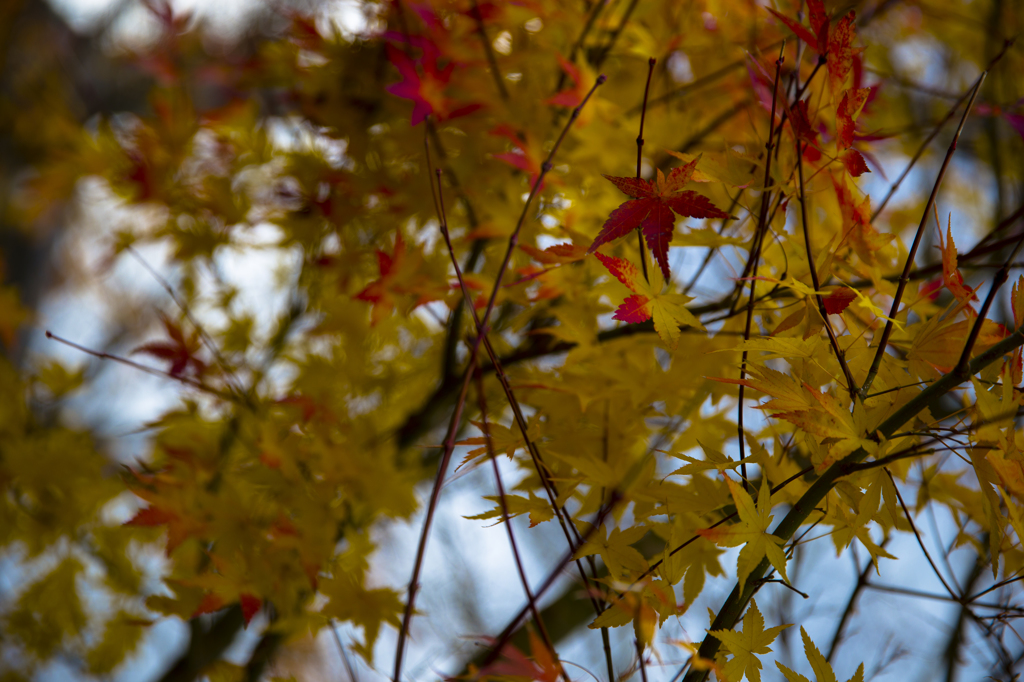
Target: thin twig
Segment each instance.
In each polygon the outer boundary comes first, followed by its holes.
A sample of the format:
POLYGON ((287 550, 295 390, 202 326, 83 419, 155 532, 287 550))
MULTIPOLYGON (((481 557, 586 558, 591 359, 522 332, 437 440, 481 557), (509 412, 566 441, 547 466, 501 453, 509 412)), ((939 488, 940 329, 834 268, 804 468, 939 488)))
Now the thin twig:
POLYGON ((567 676, 542 618, 536 606, 536 599, 530 587, 516 540, 508 510, 506 493, 491 440, 485 393, 481 374, 478 369, 475 373, 475 379, 482 426, 488 458, 492 465, 502 516, 503 525, 505 526, 517 571, 526 596, 532 617, 537 626, 541 637, 552 658, 558 665, 560 674, 566 681, 570 680, 567 676))
MULTIPOLYGON (((933 600, 960 603, 964 603, 959 597, 930 593, 910 588, 874 583, 869 583, 867 587, 874 590, 933 600)), ((1018 612, 1024 611, 1024 607, 986 602, 972 602, 971 605, 981 608, 985 608, 1018 612)))
POLYGON ((965 371, 971 354, 979 336, 982 326, 986 320, 988 312, 1000 288, 1008 279, 1013 262, 1024 246, 1024 233, 1023 231, 1011 253, 997 272, 993 282, 971 329, 957 366, 960 371, 965 371))
MULTIPOLYGON (((605 519, 622 499, 617 490, 613 490, 608 501, 600 510, 575 547, 571 547, 568 553, 564 555, 550 572, 547 577, 534 591, 535 599, 539 600, 556 581, 565 567, 570 563, 575 552, 579 550, 602 525, 605 519)), ((492 644, 480 667, 483 668, 494 661, 503 649, 529 611, 528 607, 523 607, 509 622, 492 644)))
POLYGON ((913 519, 906 505, 890 471, 886 467, 885 472, 892 483, 898 500, 904 512, 913 533, 923 553, 934 572, 947 591, 954 600, 959 601, 961 597, 952 589, 945 579, 932 559, 917 529, 913 519))
MULTIPOLYGON (((711 84, 727 75, 732 71, 742 67, 747 63, 745 57, 728 64, 712 72, 683 85, 650 101, 651 107, 666 103, 691 91, 711 84)), ((759 49, 759 52, 767 51, 784 44, 785 40, 777 40, 759 49)), ((638 112, 634 109, 626 112, 627 117, 633 115, 638 112)))
MULTIPOLYGON (((579 35, 571 48, 568 58, 569 63, 574 63, 578 53, 601 11, 606 7, 608 0, 600 0, 599 2, 595 2, 579 35)), ((560 91, 565 84, 567 76, 566 72, 562 69, 560 69, 559 79, 555 89, 556 93, 560 91)))
MULTIPOLYGON (((867 450, 859 448, 845 458, 831 465, 797 500, 777 526, 773 534, 787 542, 818 505, 834 488, 840 479, 854 472, 856 466, 868 456, 867 450)), ((896 410, 877 427, 876 432, 882 438, 888 438, 926 407, 966 380, 970 376, 954 370, 934 382, 896 410)), ((711 630, 731 629, 740 618, 754 591, 753 583, 766 573, 770 564, 765 557, 753 570, 745 585, 736 584, 715 618, 711 630)), ((1007 337, 976 356, 969 365, 968 372, 975 374, 1024 344, 1024 325, 1007 337)), ((720 641, 708 634, 701 643, 697 655, 706 659, 714 659, 720 647, 720 641)), ((706 678, 707 672, 690 669, 686 677, 687 682, 695 682, 706 678)))
POLYGON ((486 57, 491 68, 493 76, 501 98, 506 101, 510 98, 507 90, 489 39, 484 24, 477 0, 471 0, 471 12, 476 23, 486 57))
POLYGON ((773 583, 777 583, 782 585, 805 599, 809 599, 810 598, 808 594, 796 588, 792 585, 781 579, 766 579, 761 581, 762 584, 773 583))
POLYGON ((891 185, 887 193, 879 205, 871 215, 871 223, 881 214, 889 201, 930 144, 941 131, 948 121, 952 119, 959 107, 970 95, 974 87, 963 93, 960 97, 951 107, 944 118, 935 125, 930 133, 922 142, 901 174, 891 185))
POLYGON ((1007 585, 1024 579, 1024 575, 1019 575, 1012 578, 1006 579, 995 584, 984 590, 969 597, 968 601, 974 602, 977 598, 982 596, 1007 585))
MULTIPOLYGON (((499 359, 488 337, 484 321, 477 316, 471 295, 463 277, 451 242, 440 184, 440 170, 437 171, 439 186, 435 195, 432 181, 431 186, 441 230, 467 307, 470 311, 477 331, 475 347, 482 341, 504 391, 538 475, 567 542, 570 547, 579 539, 579 533, 557 501, 559 493, 535 443, 530 437, 525 417, 499 359)), ((600 615, 604 608, 603 603, 595 597, 588 578, 578 558, 576 564, 583 582, 586 587, 596 614, 600 615)), ((609 670, 613 669, 609 644, 606 648, 606 656, 609 670)), ((597 568, 592 557, 587 557, 592 571, 596 575, 597 568)), ((428 164, 431 165, 429 143, 425 148, 428 164)))
MULTIPOLYGON (((766 145, 766 162, 760 214, 751 253, 752 270, 744 333, 744 341, 749 340, 752 325, 758 264, 763 236, 767 229, 767 216, 771 198, 769 189, 771 185, 771 161, 775 132, 775 118, 779 77, 784 59, 785 41, 783 41, 776 64, 770 120, 770 127, 766 145)), ((745 385, 740 383, 738 393, 737 419, 739 456, 740 460, 745 459, 744 424, 743 416, 745 385)), ((741 357, 740 381, 745 381, 748 352, 744 350, 741 357)), ((740 465, 744 491, 748 490, 746 463, 740 465)))
POLYGON ((805 247, 813 288, 820 313, 834 354, 839 364, 847 383, 847 388, 851 401, 855 401, 857 394, 857 388, 851 372, 845 358, 845 353, 840 347, 835 332, 832 327, 821 293, 816 261, 813 252, 810 240, 810 230, 807 215, 802 159, 803 149, 798 136, 796 142, 797 165, 799 181, 798 185, 801 219, 805 247))
MULTIPOLYGON (((830 646, 826 656, 826 661, 830 663, 842 640, 845 628, 854 610, 856 602, 860 594, 869 583, 868 578, 871 568, 876 565, 874 560, 870 557, 863 570, 859 573, 857 582, 848 600, 832 638, 830 646)), ((884 549, 890 538, 886 536, 880 546, 884 549)))
MULTIPOLYGON (((624 590, 618 594, 618 598, 622 598, 626 592, 645 578, 653 574, 663 563, 665 559, 660 559, 649 566, 647 570, 639 575, 626 590, 624 590)), ((813 466, 804 469, 788 478, 771 489, 772 495, 783 489, 791 483, 813 471, 813 466)), ((673 556, 677 553, 703 536, 696 534, 671 550, 667 556, 673 556)), ((733 512, 718 521, 708 526, 705 530, 711 530, 729 521, 737 516, 738 512, 733 512)))
MULTIPOLYGON (((219 349, 205 329, 193 316, 189 308, 177 295, 170 283, 159 273, 133 248, 130 244, 126 249, 150 274, 165 291, 181 311, 185 317, 198 333, 201 340, 230 379, 237 381, 237 377, 222 356, 219 349)), ((232 381, 228 381, 228 385, 241 395, 242 391, 238 385, 232 385, 232 381)))
POLYGON ((335 643, 341 657, 347 673, 351 682, 358 682, 358 677, 351 663, 350 659, 337 631, 337 623, 332 619, 329 625, 332 632, 335 643))
POLYGON ((956 149, 958 141, 974 102, 988 71, 981 74, 977 80, 959 125, 938 173, 928 200, 925 207, 902 273, 899 279, 891 308, 870 368, 860 391, 861 399, 866 395, 879 369, 891 335, 910 273, 913 268, 916 255, 928 218, 947 168, 956 149))
POLYGON ((195 379, 181 375, 174 375, 169 372, 148 366, 117 355, 91 349, 54 334, 46 329, 45 334, 46 338, 51 339, 99 359, 110 360, 149 374, 179 382, 228 401, 237 400, 232 394, 217 390, 195 379))
MULTIPOLYGON (((414 607, 426 546, 443 483, 451 457, 466 398, 469 385, 475 365, 481 341, 487 334, 481 333, 476 335, 476 341, 471 345, 470 362, 465 372, 455 410, 450 421, 438 470, 428 504, 414 564, 412 577, 409 584, 406 605, 396 647, 393 682, 400 682, 405 643, 414 607)), ((506 270, 530 206, 546 174, 552 167, 551 161, 557 152, 569 129, 597 87, 607 79, 602 74, 579 106, 574 109, 570 118, 543 165, 530 193, 515 229, 512 235, 483 316, 478 325, 479 329, 485 330, 506 270)), ((428 134, 430 129, 428 119, 428 134)))
MULTIPOLYGON (((636 140, 637 146, 636 179, 641 180, 642 160, 642 153, 644 142, 643 131, 650 85, 654 67, 656 63, 656 59, 652 56, 649 60, 649 66, 641 111, 641 116, 638 136, 636 140)), ((639 253, 644 278, 649 284, 649 279, 645 254, 643 235, 642 231, 638 225, 637 229, 639 253)))
POLYGON ((598 69, 602 66, 604 61, 610 53, 629 20, 640 0, 631 0, 631 2, 619 23, 614 30, 608 41, 600 51, 593 63, 594 68, 598 69))

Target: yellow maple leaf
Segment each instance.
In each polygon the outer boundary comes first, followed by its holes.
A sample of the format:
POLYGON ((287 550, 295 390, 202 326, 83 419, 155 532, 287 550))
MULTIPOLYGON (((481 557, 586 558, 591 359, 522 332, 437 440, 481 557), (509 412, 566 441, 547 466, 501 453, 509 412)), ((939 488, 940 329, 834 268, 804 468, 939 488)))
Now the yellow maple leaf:
POLYGON ((719 630, 709 631, 709 634, 721 641, 732 657, 722 667, 723 677, 731 682, 738 682, 744 675, 751 682, 760 682, 761 661, 756 656, 772 652, 769 645, 781 631, 791 626, 789 623, 764 630, 764 619, 753 599, 751 605, 743 619, 742 633, 731 630, 719 630))

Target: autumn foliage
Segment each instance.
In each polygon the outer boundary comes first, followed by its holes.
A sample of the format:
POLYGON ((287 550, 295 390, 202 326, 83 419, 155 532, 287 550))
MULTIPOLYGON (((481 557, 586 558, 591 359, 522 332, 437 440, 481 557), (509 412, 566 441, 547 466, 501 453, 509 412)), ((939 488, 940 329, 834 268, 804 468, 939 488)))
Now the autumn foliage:
MULTIPOLYGON (((363 25, 341 22, 332 2, 270 11, 275 20, 237 45, 212 48, 203 26, 162 2, 142 2, 156 37, 107 59, 144 84, 142 102, 90 114, 55 72, 12 58, 0 105, 0 129, 23 158, 5 188, 12 235, 62 244, 44 300, 13 279, 0 292, 0 554, 15 576, 0 598, 0 680, 32 679, 62 664, 84 680, 119 674, 166 618, 190 623, 185 653, 164 653, 165 680, 287 679, 302 639, 337 632, 337 680, 358 671, 399 680, 771 679, 861 682, 901 658, 857 638, 891 617, 862 605, 873 589, 948 603, 951 633, 906 670, 1013 679, 1024 653, 1013 619, 1020 615, 1024 564, 1024 435, 1021 431, 1024 276, 1019 276, 1024 210, 1024 51, 1012 41, 1023 20, 1014 2, 857 2, 395 0, 358 3, 363 25), (508 554, 507 571, 476 598, 512 593, 520 606, 475 619, 479 632, 447 628, 427 577, 441 526, 487 528, 508 554), (157 381, 174 403, 114 440, 89 413, 133 388, 104 381, 110 375, 157 381), (445 498, 470 479, 475 506, 447 519, 445 498), (826 562, 854 564, 852 579, 822 583, 826 562), (414 527, 415 542, 385 544, 405 523, 414 527), (223 656, 238 641, 254 642, 244 660, 223 656), (893 586, 910 569, 932 582, 893 586)), ((30 53, 29 32, 4 34, 7 51, 30 53)), ((481 551, 456 543, 447 549, 472 558, 481 551)))

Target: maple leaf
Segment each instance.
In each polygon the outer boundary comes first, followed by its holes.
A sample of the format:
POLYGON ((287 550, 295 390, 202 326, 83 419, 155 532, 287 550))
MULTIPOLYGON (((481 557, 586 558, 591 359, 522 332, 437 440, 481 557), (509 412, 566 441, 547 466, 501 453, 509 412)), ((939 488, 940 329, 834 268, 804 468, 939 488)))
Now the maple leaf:
POLYGON ((561 265, 579 261, 586 257, 588 251, 582 247, 569 243, 553 245, 542 250, 527 244, 519 244, 519 248, 529 255, 533 260, 546 265, 561 265))
MULTIPOLYGON (((471 423, 483 432, 488 433, 490 438, 490 447, 496 455, 503 453, 512 461, 516 449, 528 447, 518 426, 514 429, 495 423, 488 422, 486 432, 482 422, 472 421, 471 423)), ((455 445, 478 445, 482 446, 469 451, 457 469, 488 452, 488 438, 484 436, 468 438, 460 441, 455 445)), ((527 426, 527 433, 531 441, 536 441, 541 437, 540 426, 540 417, 536 414, 529 419, 527 426)))
POLYGON ((424 51, 423 57, 419 60, 423 75, 419 73, 413 60, 403 51, 389 44, 386 48, 389 61, 394 65, 403 80, 389 86, 385 89, 395 96, 413 101, 414 106, 411 118, 411 126, 419 125, 428 115, 432 115, 439 121, 445 121, 469 114, 481 108, 483 104, 473 103, 459 105, 444 94, 456 65, 451 61, 442 69, 438 69, 436 53, 424 51))
POLYGON ((388 588, 367 589, 357 580, 350 575, 339 571, 338 575, 321 581, 319 591, 330 600, 322 611, 325 616, 343 621, 349 621, 358 626, 362 626, 364 633, 364 644, 355 644, 353 648, 368 660, 372 658, 372 651, 382 625, 386 623, 397 628, 401 627, 402 600, 397 592, 388 588))
MULTIPOLYGON (((911 372, 924 380, 936 379, 943 373, 951 371, 959 359, 970 327, 974 322, 970 320, 951 321, 953 316, 942 318, 936 316, 924 322, 915 323, 892 337, 894 345, 906 350, 908 365, 911 372)), ((1004 326, 989 320, 984 320, 974 349, 974 353, 979 353, 1006 337, 1008 333, 1004 326)))
POLYGON ((697 440, 705 455, 705 460, 700 460, 681 454, 675 456, 686 461, 687 465, 673 471, 668 475, 692 475, 711 470, 724 471, 728 469, 734 469, 755 459, 753 455, 739 460, 735 460, 712 448, 705 446, 697 440))
MULTIPOLYGON (((534 185, 541 172, 541 158, 539 148, 528 135, 520 135, 511 125, 501 124, 490 131, 490 134, 508 139, 515 148, 515 151, 504 152, 492 155, 492 158, 499 160, 527 173, 529 177, 528 183, 530 187, 534 185)), ((544 182, 538 188, 538 192, 544 188, 544 182)))
POLYGON ((401 232, 397 232, 394 249, 391 254, 378 249, 376 253, 380 277, 367 285, 354 298, 372 303, 371 318, 371 326, 375 325, 392 312, 397 304, 396 296, 415 296, 412 308, 444 297, 447 291, 434 283, 428 275, 422 272, 423 258, 419 252, 409 252, 401 232))
POLYGON ((167 317, 161 314, 161 320, 170 339, 165 342, 151 342, 135 348, 132 353, 143 353, 170 362, 169 375, 178 378, 184 377, 190 367, 196 377, 201 377, 205 372, 208 366, 194 355, 200 348, 198 329, 187 339, 178 325, 167 317))
POLYGON ((871 88, 860 88, 856 89, 852 88, 844 91, 836 113, 836 141, 838 150, 841 151, 852 147, 856 120, 871 93, 871 88))
MULTIPOLYGON (((530 628, 528 632, 531 656, 527 656, 510 643, 503 647, 501 653, 503 659, 482 668, 474 679, 501 679, 530 680, 540 682, 555 682, 562 678, 561 667, 541 638, 530 628)), ((485 639, 489 644, 493 644, 489 637, 485 639)))
POLYGON ((498 523, 503 522, 506 510, 509 520, 524 513, 529 514, 530 528, 554 518, 554 513, 549 501, 541 499, 531 492, 528 498, 517 495, 506 495, 504 499, 504 509, 499 496, 484 496, 484 499, 490 500, 496 503, 495 509, 480 514, 463 517, 469 520, 487 520, 493 518, 499 519, 498 523))
POLYGON ((833 458, 840 458, 860 447, 872 450, 877 449, 878 443, 866 437, 865 424, 861 423, 863 415, 857 408, 852 412, 840 399, 830 393, 823 393, 812 386, 768 367, 750 366, 745 379, 712 378, 719 382, 741 384, 770 395, 772 399, 758 407, 769 412, 772 417, 786 420, 828 444, 833 458))
POLYGON ((947 225, 947 235, 944 243, 940 228, 938 235, 939 247, 942 255, 943 283, 969 314, 976 314, 970 303, 977 300, 976 288, 972 289, 964 284, 963 277, 958 268, 957 251, 951 232, 951 213, 947 225))
POLYGON ((633 198, 625 202, 612 212, 588 252, 593 253, 603 244, 623 236, 637 228, 641 229, 653 257, 659 264, 666 281, 670 276, 667 253, 674 232, 675 218, 673 212, 682 217, 730 219, 728 214, 714 206, 708 198, 693 191, 684 191, 682 187, 689 183, 700 157, 672 170, 666 178, 659 168, 655 181, 624 177, 604 176, 624 193, 633 198))
POLYGON ((858 177, 865 173, 870 172, 862 155, 857 151, 853 149, 848 149, 839 157, 848 173, 853 177, 858 177))
POLYGON ((852 67, 853 58, 857 51, 852 48, 852 43, 855 36, 855 12, 851 11, 833 26, 828 29, 827 62, 826 66, 833 94, 840 91, 852 67))
POLYGON ((546 104, 570 108, 575 108, 582 102, 588 91, 588 87, 579 68, 559 53, 556 53, 556 57, 562 69, 572 82, 572 86, 545 100, 546 104))
POLYGON ((597 253, 597 257, 615 277, 635 294, 625 300, 617 309, 613 318, 624 322, 633 323, 643 322, 653 317, 655 330, 670 349, 675 349, 680 336, 679 326, 691 326, 704 330, 703 324, 684 306, 693 298, 684 295, 672 293, 660 293, 664 286, 658 270, 653 270, 650 283, 645 282, 636 266, 626 260, 597 253))
POLYGON ((823 304, 827 314, 841 314, 857 296, 856 292, 849 288, 844 287, 837 289, 827 296, 823 298, 823 304))
POLYGON ((742 633, 731 630, 720 630, 708 631, 710 635, 721 641, 732 657, 722 668, 723 676, 731 682, 738 682, 744 675, 751 682, 760 682, 761 661, 756 657, 773 651, 769 646, 781 631, 791 626, 791 624, 778 625, 765 630, 763 617, 756 604, 756 600, 751 600, 751 605, 744 616, 742 633))
MULTIPOLYGON (((830 664, 820 652, 801 625, 801 636, 803 641, 805 655, 815 675, 816 682, 837 682, 836 676, 830 664)), ((810 682, 806 677, 793 671, 776 660, 776 665, 783 674, 788 682, 810 682)), ((861 663, 855 673, 847 682, 863 682, 863 663, 861 663)))
POLYGON ((624 530, 617 528, 613 529, 606 539, 601 537, 602 533, 595 534, 581 547, 575 552, 573 559, 577 560, 590 555, 599 554, 608 569, 611 576, 618 579, 631 577, 641 573, 647 569, 647 562, 639 551, 630 546, 638 541, 646 534, 647 530, 644 526, 634 526, 624 530))
POLYGON ((770 8, 767 10, 781 21, 813 50, 826 59, 826 66, 833 93, 839 93, 853 65, 854 58, 863 50, 851 47, 855 34, 855 12, 851 11, 833 26, 824 9, 823 0, 808 0, 810 29, 796 21, 770 8))
POLYGON ((1013 286, 1011 293, 1011 304, 1014 320, 1014 328, 1020 328, 1024 323, 1024 275, 1021 275, 1013 286))
POLYGON ((787 582, 785 555, 781 547, 784 543, 783 539, 771 534, 768 529, 772 520, 770 487, 766 477, 762 477, 762 482, 756 505, 747 492, 730 478, 726 479, 741 521, 731 525, 698 530, 698 534, 719 545, 729 547, 743 545, 738 558, 737 567, 738 584, 743 585, 750 574, 765 556, 787 582))
POLYGON ((842 175, 838 180, 830 174, 843 219, 843 242, 848 242, 863 262, 873 266, 878 258, 878 254, 895 236, 891 234, 881 234, 871 224, 870 196, 866 196, 862 201, 858 202, 855 198, 853 192, 847 185, 848 180, 842 175))
MULTIPOLYGON (((804 653, 807 657, 807 663, 811 664, 811 669, 814 673, 814 679, 818 682, 837 682, 835 673, 825 658, 811 640, 803 626, 800 626, 800 635, 804 642, 804 653)), ((785 667, 776 660, 775 664, 785 677, 788 682, 811 682, 807 678, 785 667)), ((864 682, 864 664, 860 664, 857 668, 857 672, 846 682, 864 682)))

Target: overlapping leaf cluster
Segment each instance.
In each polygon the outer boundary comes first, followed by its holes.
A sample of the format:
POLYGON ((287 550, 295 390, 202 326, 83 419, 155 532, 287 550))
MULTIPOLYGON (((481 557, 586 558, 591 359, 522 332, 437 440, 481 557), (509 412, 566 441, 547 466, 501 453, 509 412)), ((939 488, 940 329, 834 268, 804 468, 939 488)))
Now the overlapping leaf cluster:
MULTIPOLYGON (((4 633, 15 633, 11 670, 30 673, 52 657, 73 650, 99 675, 114 668, 160 615, 215 623, 231 636, 258 616, 262 652, 341 620, 363 629, 351 648, 383 667, 377 635, 425 617, 414 579, 408 591, 381 586, 371 573, 379 530, 434 503, 455 468, 450 455, 499 477, 466 523, 495 522, 498 534, 519 514, 559 539, 551 554, 581 583, 554 601, 570 625, 552 632, 534 607, 529 657, 505 644, 527 619, 516 621, 466 673, 484 679, 564 677, 558 642, 575 624, 606 632, 631 624, 640 657, 616 660, 594 633, 594 664, 616 674, 643 664, 644 651, 671 645, 657 634, 701 598, 713 605, 707 634, 688 631, 689 677, 760 680, 763 655, 787 622, 765 627, 766 581, 795 582, 796 531, 812 524, 840 554, 859 544, 884 571, 888 538, 916 530, 907 514, 943 504, 980 567, 972 594, 1024 570, 1024 471, 1019 430, 1024 278, 995 299, 1012 301, 1005 314, 983 299, 1021 235, 1020 214, 1007 205, 979 219, 956 202, 967 192, 945 179, 936 205, 904 187, 880 214, 904 162, 931 130, 908 118, 908 98, 935 94, 902 71, 886 41, 947 35, 948 25, 917 8, 864 2, 836 17, 822 0, 800 3, 587 3, 404 1, 363 5, 371 20, 361 35, 331 24, 328 16, 287 15, 287 28, 237 61, 205 52, 196 32, 170 10, 151 7, 164 31, 157 47, 132 61, 157 75, 146 112, 99 118, 61 138, 25 184, 17 207, 27 225, 86 178, 132 219, 97 234, 106 268, 159 246, 169 254, 170 297, 151 303, 147 332, 101 357, 144 366, 182 392, 181 404, 147 425, 150 442, 115 475, 84 436, 62 428, 36 429, 24 401, 0 411, 5 547, 27 546, 26 558, 60 557, 4 614, 4 633), (281 303, 248 300, 229 274, 233 260, 269 256, 281 303), (76 595, 87 564, 125 607, 113 613, 88 613, 76 595), (134 543, 160 549, 167 566, 157 581, 143 581, 134 543), (652 56, 656 58, 648 101, 639 87, 652 56), (415 485, 433 480, 433 495, 417 496, 415 485), (739 547, 737 561, 724 561, 722 547, 739 547)), ((1010 164, 995 146, 1019 151, 1020 47, 1008 48, 991 67, 990 86, 972 90, 972 81, 994 56, 982 33, 957 42, 959 75, 933 117, 973 108, 960 141, 977 163, 1010 164), (998 144, 982 151, 982 128, 998 144)), ((36 372, 54 396, 78 390, 71 371, 54 364, 36 372)), ((244 674, 216 658, 195 664, 198 636, 185 656, 193 673, 244 674)), ((803 628, 804 651, 817 680, 837 678, 803 628)), ((13 303, 0 316, 0 338, 8 346, 26 315, 13 303)), ((1019 196, 1019 168, 1000 171, 1000 196, 1019 196)), ((26 395, 12 371, 4 370, 10 395, 26 395)), ((542 601, 523 574, 523 602, 542 601)), ((938 167, 918 166, 929 190, 938 167)), ((970 608, 969 592, 949 597, 970 608)))

